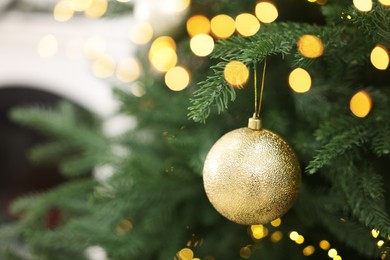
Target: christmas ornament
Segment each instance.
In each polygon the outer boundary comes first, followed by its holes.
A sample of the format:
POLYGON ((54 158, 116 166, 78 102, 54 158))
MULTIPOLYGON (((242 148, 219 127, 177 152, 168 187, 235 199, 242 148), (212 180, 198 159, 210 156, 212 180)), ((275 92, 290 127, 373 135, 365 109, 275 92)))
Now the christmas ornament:
MULTIPOLYGON (((213 145, 206 158, 203 170, 203 176, 205 191, 211 203, 220 214, 232 221, 240 224, 249 225, 269 223, 285 214, 292 206, 298 195, 301 172, 298 160, 293 150, 285 140, 274 132, 264 129, 258 116, 260 111, 249 119, 248 127, 236 129, 224 135, 213 145)), ((257 100, 254 105, 256 110, 257 100)))

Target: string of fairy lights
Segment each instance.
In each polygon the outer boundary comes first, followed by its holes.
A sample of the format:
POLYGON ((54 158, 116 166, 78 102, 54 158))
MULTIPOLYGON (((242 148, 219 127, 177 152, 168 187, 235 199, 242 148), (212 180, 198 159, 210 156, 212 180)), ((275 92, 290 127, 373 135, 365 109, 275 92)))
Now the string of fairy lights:
MULTIPOLYGON (((234 18, 224 14, 216 15, 210 19, 202 14, 194 14, 186 20, 186 27, 190 40, 190 47, 192 54, 201 57, 206 57, 212 53, 216 40, 227 39, 236 33, 242 37, 249 37, 261 30, 261 24, 273 23, 278 17, 278 10, 276 5, 269 1, 261 1, 256 4, 253 13, 245 13, 239 14, 234 18)), ((152 25, 147 21, 141 19, 129 26, 128 38, 133 44, 149 46, 148 53, 149 62, 156 72, 164 74, 166 86, 173 91, 180 91, 186 88, 191 82, 190 69, 182 65, 178 65, 180 60, 176 51, 176 42, 172 37, 165 35, 156 37, 152 25)), ((74 43, 75 46, 83 45, 83 52, 86 58, 91 60, 93 73, 96 77, 103 78, 115 77, 123 83, 129 83, 136 82, 142 73, 140 62, 134 57, 127 57, 118 62, 107 52, 107 44, 103 37, 94 36, 81 43, 74 43)), ((54 19, 59 22, 68 22, 76 13, 83 13, 86 17, 96 19, 101 17, 107 12, 108 0, 61 0, 56 5, 53 11, 54 19)), ((303 256, 310 256, 319 250, 326 251, 330 259, 338 260, 342 259, 336 248, 332 247, 329 241, 323 239, 316 244, 307 244, 303 235, 295 231, 289 231, 287 237, 301 247, 303 256)), ((248 233, 255 244, 264 239, 268 239, 273 243, 279 243, 286 235, 278 227, 283 223, 280 218, 273 221, 268 225, 253 225, 248 228, 248 233)), ((249 70, 244 63, 232 60, 226 66, 224 72, 225 79, 232 87, 241 88, 249 79, 249 70)), ((315 35, 302 35, 297 41, 298 50, 302 56, 315 59, 323 55, 325 50, 321 39, 315 35)), ((288 75, 288 84, 295 93, 305 93, 311 90, 312 80, 309 72, 302 68, 296 68, 288 75)), ((369 114, 372 106, 372 100, 370 95, 365 89, 353 94, 350 100, 350 109, 355 116, 363 118, 369 114)), ((378 70, 387 70, 390 58, 389 52, 385 46, 377 44, 370 53, 371 64, 378 70)), ((37 52, 43 58, 49 58, 55 55, 58 50, 58 41, 54 35, 49 34, 44 36, 38 41, 37 52)), ((188 241, 187 246, 177 252, 175 259, 182 260, 197 260, 192 249, 202 246, 203 239, 188 241)), ((178 13, 186 11, 190 5, 190 0, 171 0, 170 8, 178 13)), ((374 6, 372 0, 353 0, 354 5, 360 12, 370 12, 374 6)), ((119 222, 115 230, 118 235, 123 235, 132 230, 133 224, 130 220, 125 219, 119 222)), ((243 246, 240 250, 240 257, 246 259, 250 257, 255 249, 253 244, 243 246)), ((379 249, 386 243, 383 239, 378 239, 380 232, 374 229, 370 233, 376 240, 379 249)), ((142 96, 144 92, 141 86, 135 85, 132 89, 132 93, 137 96, 142 96)), ((307 0, 322 5, 326 4, 326 0, 307 0)), ((384 6, 390 6, 390 0, 378 0, 384 6)), ((211 256, 205 256, 203 260, 216 260, 211 256)), ((131 0, 116 0, 125 3, 131 0)), ((346 19, 353 19, 349 15, 346 19)))

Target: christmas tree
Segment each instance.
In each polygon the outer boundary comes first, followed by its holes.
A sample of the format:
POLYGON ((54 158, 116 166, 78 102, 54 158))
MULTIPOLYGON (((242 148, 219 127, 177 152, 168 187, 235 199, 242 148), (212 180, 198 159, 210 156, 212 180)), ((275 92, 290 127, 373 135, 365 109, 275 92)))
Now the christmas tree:
MULTIPOLYGON (((6 259, 23 259, 14 244, 26 244, 31 259, 304 259, 386 259, 389 250, 390 226, 388 193, 390 140, 390 75, 388 70, 390 41, 390 2, 385 0, 377 2, 368 0, 344 1, 231 1, 192 0, 186 23, 168 36, 159 37, 137 53, 143 70, 136 83, 117 86, 113 90, 122 104, 119 112, 136 118, 136 126, 120 136, 108 137, 103 132, 99 120, 63 101, 55 110, 36 107, 14 109, 11 115, 14 120, 47 134, 51 140, 31 150, 31 160, 57 164, 68 181, 46 192, 30 194, 12 204, 12 212, 19 216, 18 220, 0 228, 1 256, 6 259), (293 147, 303 171, 298 198, 286 214, 266 224, 240 225, 230 221, 217 212, 207 197, 202 178, 204 162, 211 147, 223 134, 246 125, 253 113, 262 119, 263 127, 279 134, 293 147), (91 174, 98 170, 112 173, 112 177, 102 180, 91 174), (261 98, 256 86, 262 86, 261 98)), ((132 9, 117 3, 110 11, 110 16, 123 15, 132 9)), ((225 162, 236 160, 228 157, 225 162)))

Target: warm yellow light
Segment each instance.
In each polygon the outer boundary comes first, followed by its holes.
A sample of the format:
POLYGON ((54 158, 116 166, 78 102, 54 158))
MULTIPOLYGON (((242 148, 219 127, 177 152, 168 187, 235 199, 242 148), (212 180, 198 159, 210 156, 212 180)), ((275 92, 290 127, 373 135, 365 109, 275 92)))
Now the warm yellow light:
POLYGON ((73 17, 75 10, 75 8, 72 2, 64 0, 65 1, 61 1, 56 4, 53 11, 53 15, 55 20, 61 22, 67 21, 73 17))
POLYGON ((97 77, 102 78, 107 78, 111 76, 115 71, 116 64, 115 63, 114 59, 110 56, 106 54, 107 55, 102 55, 95 60, 94 61, 92 65, 93 74, 97 77))
POLYGON ((276 231, 272 233, 270 238, 273 243, 276 243, 280 241, 283 237, 283 236, 282 232, 278 231, 276 231))
POLYGON ((278 16, 278 11, 275 5, 271 2, 264 1, 258 3, 255 8, 255 13, 260 22, 266 23, 270 23, 276 20, 278 16))
POLYGON ((116 70, 116 75, 118 79, 125 83, 132 82, 136 80, 137 80, 141 73, 141 66, 138 60, 134 58, 127 58, 119 63, 116 70))
POLYGON ((375 238, 377 238, 379 235, 380 231, 375 229, 372 229, 371 231, 371 235, 375 238))
POLYGON ((333 257, 337 256, 338 253, 336 249, 333 248, 328 251, 328 256, 331 258, 335 258, 333 257))
POLYGON ((303 255, 305 256, 309 256, 313 254, 314 254, 315 250, 315 247, 311 245, 307 246, 303 249, 303 255))
POLYGON ((234 33, 235 29, 235 21, 229 16, 224 14, 220 14, 212 18, 211 23, 211 30, 214 35, 219 38, 224 39, 229 37, 234 33))
POLYGON ((250 258, 250 257, 252 253, 251 249, 247 246, 243 247, 240 250, 240 257, 246 259, 250 258))
POLYGON ((91 4, 87 7, 84 12, 87 17, 94 18, 99 18, 104 15, 107 10, 108 4, 107 0, 92 0, 91 4))
POLYGON ((379 44, 375 46, 371 52, 370 57, 371 62, 375 68, 376 68, 380 70, 386 70, 389 64, 389 61, 390 59, 388 50, 383 45, 379 45, 379 44))
POLYGON ((260 28, 260 24, 258 20, 254 15, 247 13, 242 13, 237 16, 235 20, 236 28, 239 33, 243 36, 251 36, 257 33, 260 28))
POLYGON ((304 237, 301 235, 299 235, 297 239, 294 241, 298 244, 303 244, 304 242, 304 237))
POLYGON ((116 233, 120 235, 122 235, 130 231, 133 227, 133 226, 132 222, 127 219, 124 219, 119 222, 116 228, 116 233))
POLYGON ((337 254, 334 258, 333 256, 333 260, 342 260, 342 257, 338 255, 337 254))
POLYGON ((264 237, 264 229, 263 225, 252 225, 251 228, 252 234, 255 239, 260 239, 264 237))
POLYGON ((368 115, 372 107, 372 102, 371 98, 367 92, 363 91, 359 91, 351 98, 350 103, 350 109, 354 115, 358 117, 363 118, 368 115))
POLYGON ((365 12, 371 11, 373 6, 373 4, 372 0, 353 0, 353 3, 356 8, 360 11, 365 12))
POLYGON ((280 226, 282 221, 280 220, 282 219, 278 218, 276 219, 272 221, 271 220, 271 225, 275 227, 276 227, 280 226))
POLYGON ((201 15, 195 15, 191 17, 190 17, 186 23, 186 25, 187 31, 190 37, 193 37, 199 34, 208 34, 210 31, 210 23, 209 19, 205 16, 201 15))
POLYGON ((315 58, 319 57, 323 54, 324 48, 323 44, 321 40, 321 39, 316 36, 312 35, 302 35, 298 40, 297 42, 298 50, 304 57, 311 58, 315 58))
POLYGON ((141 97, 146 94, 146 92, 144 86, 140 84, 135 84, 131 87, 130 91, 133 95, 137 97, 141 97))
POLYGON ((289 84, 292 89, 296 92, 298 93, 302 93, 306 92, 310 90, 312 81, 311 80, 310 74, 305 70, 301 68, 296 68, 290 73, 289 78, 289 84))
POLYGON ((57 53, 58 49, 58 42, 55 36, 51 34, 49 34, 44 36, 39 40, 38 45, 38 50, 37 50, 40 57, 45 58, 51 57, 55 55, 57 53))
POLYGON ((390 0, 379 0, 380 3, 385 6, 390 6, 390 0))
POLYGON ((174 50, 176 50, 176 44, 173 38, 172 38, 168 36, 161 36, 157 38, 156 38, 151 45, 148 56, 150 61, 151 61, 153 56, 156 52, 157 51, 162 48, 170 48, 174 50))
POLYGON ((213 50, 214 48, 214 41, 212 37, 206 34, 201 34, 194 36, 190 41, 190 47, 192 52, 196 55, 202 57, 209 55, 213 50))
POLYGON ((298 239, 299 235, 296 231, 292 231, 289 235, 289 238, 294 241, 296 241, 298 239))
POLYGON ((172 13, 173 13, 181 12, 188 8, 190 4, 190 0, 165 0, 163 9, 167 12, 172 13))
POLYGON ((153 29, 151 25, 149 23, 145 22, 139 22, 132 27, 129 32, 129 38, 133 43, 141 45, 148 43, 152 38, 153 36, 153 29))
POLYGON ((92 3, 92 0, 71 0, 74 5, 74 10, 77 11, 83 11, 89 8, 89 7, 92 3))
POLYGON ((185 248, 181 250, 178 253, 179 259, 182 260, 192 260, 194 255, 193 251, 189 248, 185 248))
POLYGON ((380 248, 384 245, 384 241, 383 240, 379 240, 377 243, 377 247, 380 248))
POLYGON ((84 53, 86 57, 91 59, 95 59, 104 53, 106 49, 106 42, 102 37, 96 36, 97 37, 92 37, 87 40, 84 47, 84 53))
POLYGON ((316 2, 316 0, 307 0, 307 1, 312 3, 316 2))
POLYGON ((226 66, 224 70, 224 77, 227 82, 233 87, 242 88, 243 86, 247 81, 249 77, 249 70, 247 66, 243 63, 239 61, 230 61, 226 66))
POLYGON ((190 76, 188 72, 185 68, 177 66, 169 70, 165 75, 165 82, 168 87, 169 88, 174 91, 180 91, 184 89, 188 86, 190 80, 190 76))
POLYGON ((320 248, 324 250, 328 250, 330 247, 330 243, 326 240, 321 240, 319 244, 320 248))
POLYGON ((162 72, 166 72, 175 66, 177 62, 177 55, 175 51, 171 48, 167 47, 163 47, 163 48, 158 49, 153 55, 150 60, 155 69, 162 72))

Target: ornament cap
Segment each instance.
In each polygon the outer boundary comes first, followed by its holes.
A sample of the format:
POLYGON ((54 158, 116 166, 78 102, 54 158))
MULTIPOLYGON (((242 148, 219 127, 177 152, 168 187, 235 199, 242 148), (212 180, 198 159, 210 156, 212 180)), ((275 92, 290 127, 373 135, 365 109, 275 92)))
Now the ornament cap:
POLYGON ((255 112, 252 118, 249 118, 248 124, 248 128, 254 130, 261 130, 262 128, 262 123, 261 119, 257 117, 257 116, 255 112))

